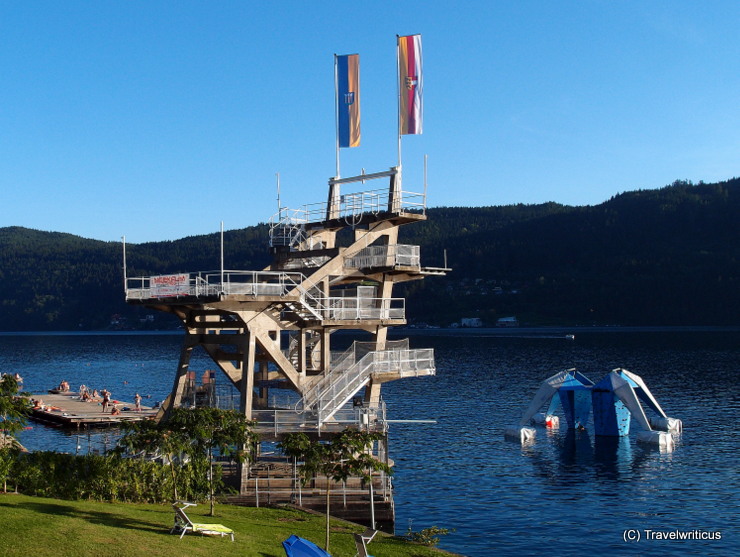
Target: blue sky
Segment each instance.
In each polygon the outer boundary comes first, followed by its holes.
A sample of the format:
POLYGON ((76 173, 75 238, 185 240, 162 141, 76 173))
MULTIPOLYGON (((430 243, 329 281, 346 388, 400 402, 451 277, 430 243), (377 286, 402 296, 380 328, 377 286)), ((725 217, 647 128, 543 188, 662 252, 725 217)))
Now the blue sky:
POLYGON ((384 170, 397 163, 395 35, 421 33, 424 52, 424 135, 403 138, 404 188, 423 191, 423 156, 429 155, 428 206, 475 206, 551 202, 593 206, 623 191, 658 188, 679 179, 717 181, 740 175, 740 2, 734 0, 692 1, 471 1, 157 2, 150 2, 0 1, 0 227, 16 225, 109 241, 125 236, 132 243, 173 239, 218 231, 222 220, 227 231, 267 221, 277 209, 275 175, 280 172, 282 204, 293 207, 326 200, 327 179, 335 174, 333 54, 361 54, 362 146, 341 151, 342 176, 384 170))

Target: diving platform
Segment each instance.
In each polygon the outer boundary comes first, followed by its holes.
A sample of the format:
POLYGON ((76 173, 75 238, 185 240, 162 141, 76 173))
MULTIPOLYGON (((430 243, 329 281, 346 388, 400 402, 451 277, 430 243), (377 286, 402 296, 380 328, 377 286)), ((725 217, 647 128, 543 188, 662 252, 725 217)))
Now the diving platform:
POLYGON ((101 400, 83 401, 77 392, 73 392, 67 393, 47 393, 29 396, 29 400, 41 400, 42 402, 31 407, 30 418, 40 423, 71 428, 116 426, 124 422, 139 421, 152 418, 156 416, 159 409, 141 405, 140 410, 135 409, 134 403, 116 400, 110 401, 110 408, 104 411, 101 405, 101 400), (114 406, 118 408, 121 413, 111 413, 114 406))
MULTIPOLYGON (((287 433, 303 432, 313 438, 327 439, 349 427, 381 434, 383 439, 372 448, 374 456, 388 464, 386 407, 381 394, 383 385, 390 381, 436 374, 433 349, 411 348, 407 339, 388 341, 388 328, 406 324, 406 300, 392 295, 396 284, 445 274, 450 269, 422 267, 419 246, 398 243, 399 227, 426 220, 426 193, 414 193, 401 188, 401 167, 394 167, 386 171, 346 178, 330 178, 327 201, 292 210, 281 206, 270 222, 268 246, 273 257, 268 268, 253 270, 210 270, 125 278, 126 302, 177 315, 184 328, 184 339, 170 397, 163 404, 164 417, 172 408, 202 403, 194 396, 192 357, 195 350, 207 354, 221 373, 218 389, 226 389, 231 395, 210 397, 209 403, 237 410, 253 422, 264 443, 280 441, 287 433), (334 333, 343 330, 357 331, 370 341, 354 342, 346 349, 336 350, 334 333), (349 192, 347 188, 387 178, 388 188, 349 192)), ((274 501, 286 494, 284 482, 263 482, 263 466, 270 466, 266 455, 240 471, 240 500, 245 501, 274 501)), ((392 525, 392 491, 389 480, 378 478, 376 494, 384 493, 378 502, 390 510, 389 520, 392 525)), ((367 516, 367 493, 346 495, 364 503, 367 516)), ((296 486, 290 486, 290 502, 296 503, 296 486)))

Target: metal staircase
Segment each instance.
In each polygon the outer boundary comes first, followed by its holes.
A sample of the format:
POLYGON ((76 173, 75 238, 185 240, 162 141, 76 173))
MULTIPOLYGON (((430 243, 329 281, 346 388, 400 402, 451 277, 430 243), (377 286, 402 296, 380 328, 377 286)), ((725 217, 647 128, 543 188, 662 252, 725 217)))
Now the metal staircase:
POLYGON ((279 212, 270 219, 270 224, 269 235, 271 247, 287 247, 291 249, 295 249, 306 241, 307 237, 305 227, 306 219, 302 212, 285 208, 281 208, 279 212))
MULTIPOLYGON (((305 321, 315 320, 322 321, 327 310, 321 289, 316 286, 312 286, 307 289, 303 287, 300 283, 294 280, 291 275, 286 273, 287 281, 299 294, 298 299, 287 299, 282 303, 283 307, 305 321)), ((305 275, 300 275, 303 281, 305 281, 305 275)))
MULTIPOLYGON (((299 367, 300 357, 300 345, 297 332, 291 333, 286 356, 294 367, 297 369, 299 367)), ((304 347, 306 360, 308 362, 312 361, 311 355, 315 346, 321 339, 321 334, 316 331, 309 331, 304 347)))
POLYGON ((397 344, 389 349, 378 351, 366 351, 367 343, 356 342, 332 364, 331 368, 319 381, 306 391, 296 405, 296 412, 311 413, 317 418, 319 426, 326 422, 368 383, 373 376, 380 378, 384 375, 391 375, 395 378, 409 377, 436 374, 433 349, 412 350, 408 348, 408 340, 388 344, 397 344))

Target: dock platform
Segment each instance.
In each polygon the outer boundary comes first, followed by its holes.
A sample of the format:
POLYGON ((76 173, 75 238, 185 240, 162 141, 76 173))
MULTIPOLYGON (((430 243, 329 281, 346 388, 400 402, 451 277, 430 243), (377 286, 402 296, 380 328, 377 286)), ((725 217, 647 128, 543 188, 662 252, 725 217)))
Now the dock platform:
POLYGON ((35 421, 46 424, 59 426, 76 428, 83 427, 109 426, 131 421, 138 421, 154 417, 159 409, 145 406, 141 406, 141 410, 134 410, 135 404, 118 400, 112 400, 107 412, 103 412, 101 403, 94 401, 82 401, 76 392, 54 394, 50 393, 32 395, 28 398, 39 399, 43 400, 43 407, 32 408, 30 417, 35 421), (116 415, 111 415, 111 407, 115 403, 121 412, 116 415))

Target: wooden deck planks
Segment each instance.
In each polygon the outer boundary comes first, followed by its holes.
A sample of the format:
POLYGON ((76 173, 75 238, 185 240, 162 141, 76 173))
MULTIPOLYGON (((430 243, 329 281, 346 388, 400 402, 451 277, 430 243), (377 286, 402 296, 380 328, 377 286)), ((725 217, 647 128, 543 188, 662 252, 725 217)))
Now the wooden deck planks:
POLYGON ((138 421, 155 416, 159 412, 157 408, 141 406, 141 411, 134 411, 134 403, 114 399, 112 403, 116 403, 121 412, 117 415, 111 415, 112 404, 104 414, 100 401, 91 401, 87 402, 80 400, 79 394, 75 392, 56 394, 49 393, 32 395, 28 399, 42 399, 44 408, 32 408, 31 418, 42 423, 50 423, 58 425, 72 427, 106 425, 114 425, 126 421, 138 421))

